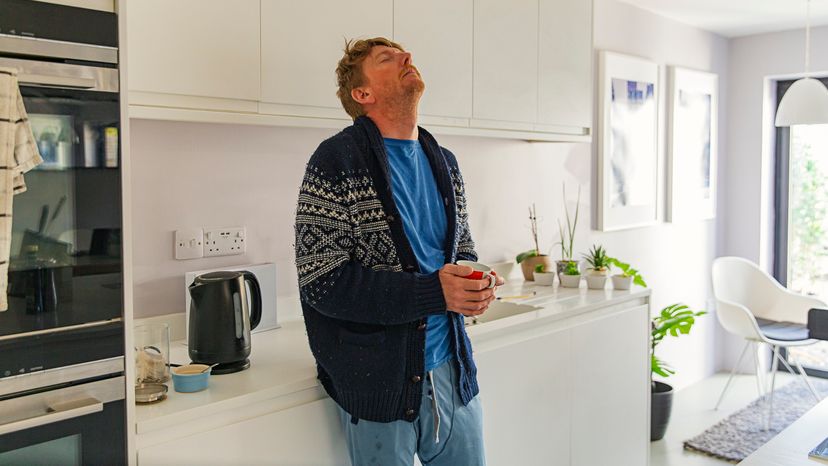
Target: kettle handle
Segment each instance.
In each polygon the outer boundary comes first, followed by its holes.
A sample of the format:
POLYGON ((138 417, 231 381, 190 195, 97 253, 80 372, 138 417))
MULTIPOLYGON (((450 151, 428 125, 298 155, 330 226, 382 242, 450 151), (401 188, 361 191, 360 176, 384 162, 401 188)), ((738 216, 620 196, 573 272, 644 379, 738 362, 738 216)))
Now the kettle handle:
POLYGON ((250 284, 252 310, 250 312, 250 329, 252 330, 256 328, 261 321, 262 313, 262 301, 260 285, 255 275, 247 270, 243 272, 244 281, 250 284))

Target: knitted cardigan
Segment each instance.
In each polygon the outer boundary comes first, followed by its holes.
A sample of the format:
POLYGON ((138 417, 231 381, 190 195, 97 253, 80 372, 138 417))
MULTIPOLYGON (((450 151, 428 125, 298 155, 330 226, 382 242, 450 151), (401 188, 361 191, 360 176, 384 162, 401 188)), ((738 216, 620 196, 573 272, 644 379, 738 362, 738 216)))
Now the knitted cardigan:
MULTIPOLYGON (((295 249, 301 301, 310 347, 317 363, 318 378, 326 391, 344 410, 357 418, 376 422, 413 421, 418 415, 424 379, 424 353, 427 315, 447 313, 438 273, 422 274, 404 231, 402 221, 392 196, 387 157, 380 132, 368 117, 360 117, 349 127, 320 144, 308 163, 299 196, 295 224, 295 249)), ((427 156, 445 207, 447 222, 445 261, 451 264, 458 259, 477 260, 469 230, 463 182, 454 154, 438 145, 430 133, 419 127, 419 140, 427 156)), ((471 347, 461 314, 447 312, 451 319, 451 339, 459 369, 458 388, 463 403, 467 404, 479 392, 471 347)))

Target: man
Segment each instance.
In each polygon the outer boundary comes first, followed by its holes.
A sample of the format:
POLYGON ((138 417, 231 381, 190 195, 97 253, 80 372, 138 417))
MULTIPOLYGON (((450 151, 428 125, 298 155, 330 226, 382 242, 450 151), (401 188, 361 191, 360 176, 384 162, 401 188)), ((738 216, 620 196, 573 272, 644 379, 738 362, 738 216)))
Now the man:
POLYGON ((463 316, 482 315, 496 295, 490 280, 464 279, 473 269, 453 264, 457 259, 477 260, 468 226, 464 186, 454 154, 439 146, 433 136, 417 125, 417 106, 425 86, 408 53, 400 45, 383 38, 348 42, 337 69, 339 99, 355 123, 321 144, 311 157, 300 192, 296 220, 296 258, 302 306, 310 345, 317 363, 318 378, 330 397, 338 403, 353 465, 411 465, 415 452, 424 465, 483 465, 482 420, 472 349, 464 328, 463 316))

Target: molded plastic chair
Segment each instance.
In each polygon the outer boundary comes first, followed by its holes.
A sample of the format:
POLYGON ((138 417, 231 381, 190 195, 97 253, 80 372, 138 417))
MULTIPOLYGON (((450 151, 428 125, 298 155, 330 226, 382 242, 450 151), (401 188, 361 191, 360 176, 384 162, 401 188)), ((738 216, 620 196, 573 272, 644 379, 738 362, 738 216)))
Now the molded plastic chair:
MULTIPOLYGON (((827 304, 818 299, 790 292, 772 277, 753 263, 745 259, 737 257, 720 257, 713 261, 712 272, 713 289, 717 304, 717 316, 720 323, 728 332, 741 336, 747 340, 714 409, 718 408, 748 347, 754 345, 769 344, 773 351, 772 375, 767 422, 769 427, 772 414, 775 375, 779 361, 792 373, 794 373, 787 361, 779 355, 779 349, 814 344, 817 340, 810 339, 806 325, 808 312, 812 308, 825 308, 827 304)), ((819 403, 820 397, 798 361, 794 361, 802 380, 819 403)), ((760 396, 763 392, 755 350, 754 356, 758 387, 760 396)))

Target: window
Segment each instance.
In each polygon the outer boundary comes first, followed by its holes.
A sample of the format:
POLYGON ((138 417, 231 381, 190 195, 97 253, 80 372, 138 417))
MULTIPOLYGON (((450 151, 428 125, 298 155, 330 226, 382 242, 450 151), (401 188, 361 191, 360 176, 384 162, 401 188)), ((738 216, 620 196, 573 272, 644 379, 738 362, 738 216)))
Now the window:
MULTIPOLYGON (((779 282, 796 292, 815 296, 828 302, 828 125, 817 125, 793 126, 789 128, 777 128, 775 206, 776 221, 774 274, 779 282)), ((828 341, 817 344, 788 350, 786 356, 790 360, 798 360, 810 375, 828 377, 828 341)), ((790 86, 795 81, 779 81, 777 88, 777 104, 790 86)), ((823 78, 822 82, 828 87, 828 78, 823 78)))

